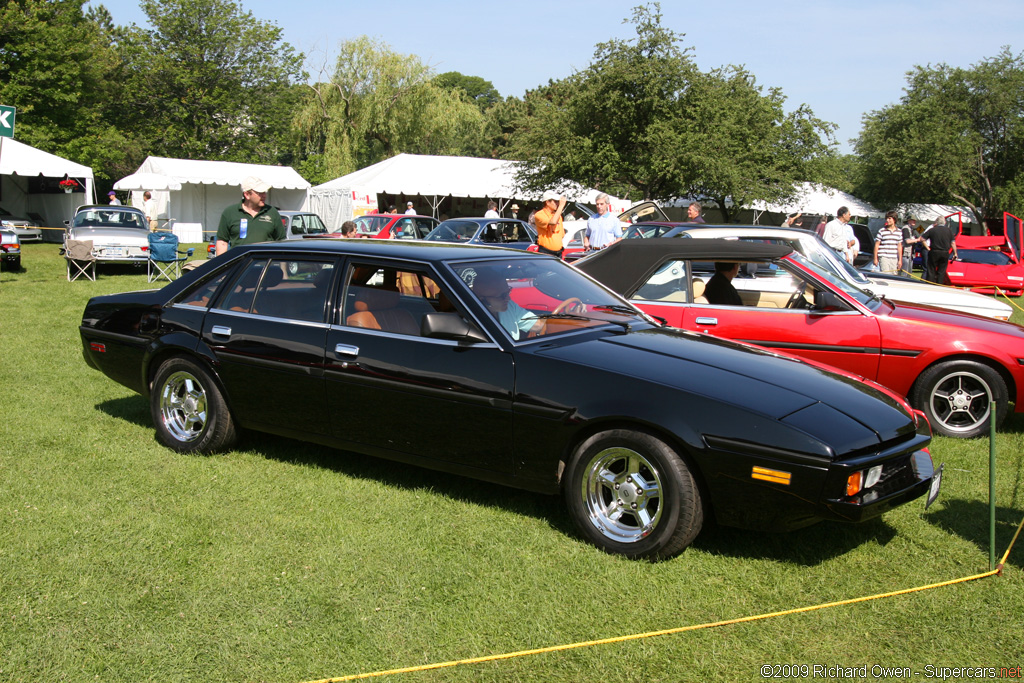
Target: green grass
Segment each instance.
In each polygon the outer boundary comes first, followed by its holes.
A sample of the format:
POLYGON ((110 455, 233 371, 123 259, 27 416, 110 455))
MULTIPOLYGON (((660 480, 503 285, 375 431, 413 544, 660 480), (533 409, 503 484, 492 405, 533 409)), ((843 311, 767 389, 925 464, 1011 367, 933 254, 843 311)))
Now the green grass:
MULTIPOLYGON (((864 525, 821 524, 795 533, 763 534, 712 528, 679 558, 656 565, 605 555, 576 537, 559 500, 275 437, 249 435, 233 452, 211 457, 177 455, 156 443, 146 401, 84 365, 77 328, 84 305, 92 295, 147 288, 144 273, 101 271, 97 282, 66 282, 56 244, 25 245, 22 271, 0 275, 0 681, 304 681, 605 638, 765 613, 918 586, 983 572, 988 568, 987 441, 934 440, 933 455, 946 465, 943 494, 927 512, 921 499, 864 525)), ((761 664, 823 664, 833 666, 1016 666, 1022 663, 1021 616, 1024 612, 1023 541, 1018 543, 1002 576, 926 592, 752 623, 397 677, 408 681, 678 681, 757 680, 761 664)), ((1021 447, 1024 418, 1011 414, 998 436, 997 549, 1001 556, 1024 512, 1021 447)))

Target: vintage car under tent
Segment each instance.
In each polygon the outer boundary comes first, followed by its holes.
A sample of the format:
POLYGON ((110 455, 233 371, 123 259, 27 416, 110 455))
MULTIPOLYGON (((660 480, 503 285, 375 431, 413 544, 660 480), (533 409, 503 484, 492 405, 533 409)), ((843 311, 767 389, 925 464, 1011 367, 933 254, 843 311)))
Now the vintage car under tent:
POLYGON ((259 177, 271 185, 267 202, 281 210, 299 210, 303 207, 310 184, 291 167, 240 163, 236 162, 175 159, 149 156, 135 173, 121 179, 114 185, 114 190, 132 191, 131 204, 139 208, 143 207, 143 192, 149 189, 156 204, 157 219, 161 227, 170 221, 173 232, 184 242, 194 243, 207 240, 215 233, 222 212, 228 206, 241 201, 240 181, 249 176, 259 177))
POLYGON ((43 151, 10 138, 0 138, 0 206, 12 215, 29 217, 43 229, 43 241, 63 242, 64 221, 71 216, 79 205, 95 203, 94 173, 91 168, 43 151), (58 184, 66 179, 74 180, 77 186, 68 192, 58 184))
MULTIPOLYGON (((516 203, 522 205, 518 217, 525 220, 529 211, 523 202, 530 202, 535 209, 541 200, 539 194, 525 192, 517 188, 515 180, 515 162, 495 159, 407 154, 398 155, 312 188, 305 210, 319 214, 330 230, 338 230, 343 222, 364 214, 387 212, 388 203, 393 203, 399 213, 405 213, 407 201, 412 201, 417 213, 438 218, 443 214, 449 217, 482 216, 486 212, 488 200, 496 200, 501 217, 512 218, 511 206, 516 203)), ((571 200, 592 205, 599 191, 568 184, 567 198, 571 200)), ((619 212, 628 208, 629 202, 612 196, 612 211, 619 212)))

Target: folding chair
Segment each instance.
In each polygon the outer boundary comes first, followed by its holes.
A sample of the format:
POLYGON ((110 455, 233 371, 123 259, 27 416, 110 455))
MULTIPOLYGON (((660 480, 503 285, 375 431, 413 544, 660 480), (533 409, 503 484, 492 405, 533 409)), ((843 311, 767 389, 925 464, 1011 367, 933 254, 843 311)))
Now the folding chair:
POLYGON ((93 252, 93 240, 74 240, 68 239, 65 243, 64 255, 66 260, 68 282, 73 281, 83 276, 95 282, 96 276, 96 258, 93 252))
POLYGON ((185 251, 178 251, 179 240, 177 236, 170 232, 150 232, 148 236, 148 281, 153 282, 161 278, 171 281, 182 275, 182 264, 192 256, 194 249, 190 248, 185 251))

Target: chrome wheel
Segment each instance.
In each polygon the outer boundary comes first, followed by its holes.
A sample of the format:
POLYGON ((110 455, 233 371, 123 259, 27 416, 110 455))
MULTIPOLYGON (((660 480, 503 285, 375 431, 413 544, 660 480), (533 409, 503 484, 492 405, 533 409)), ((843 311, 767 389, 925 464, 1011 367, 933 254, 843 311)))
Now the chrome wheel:
POLYGON ((206 391, 196 377, 185 371, 177 371, 167 377, 160 388, 159 408, 162 424, 169 434, 178 441, 186 443, 194 441, 202 435, 207 423, 208 415, 206 391))
POLYGON ((939 426, 950 432, 957 433, 973 432, 986 423, 990 414, 990 404, 994 396, 992 387, 978 374, 965 371, 955 371, 939 378, 931 391, 929 399, 932 414, 939 426))
POLYGON ((588 463, 582 478, 582 495, 585 508, 591 522, 598 531, 608 538, 621 543, 631 543, 647 537, 657 526, 662 516, 662 489, 661 476, 656 467, 637 451, 623 447, 612 447, 598 452, 588 463))

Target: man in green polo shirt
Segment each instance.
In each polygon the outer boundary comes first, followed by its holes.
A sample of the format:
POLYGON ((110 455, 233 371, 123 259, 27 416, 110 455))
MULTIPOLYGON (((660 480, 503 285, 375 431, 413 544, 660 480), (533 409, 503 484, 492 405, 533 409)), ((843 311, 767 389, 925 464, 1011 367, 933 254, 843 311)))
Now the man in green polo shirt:
POLYGON ((218 257, 230 248, 243 244, 282 240, 287 236, 279 212, 273 207, 266 204, 267 191, 271 188, 269 184, 251 175, 241 182, 241 187, 243 199, 239 204, 230 206, 222 213, 217 233, 215 250, 218 257))

